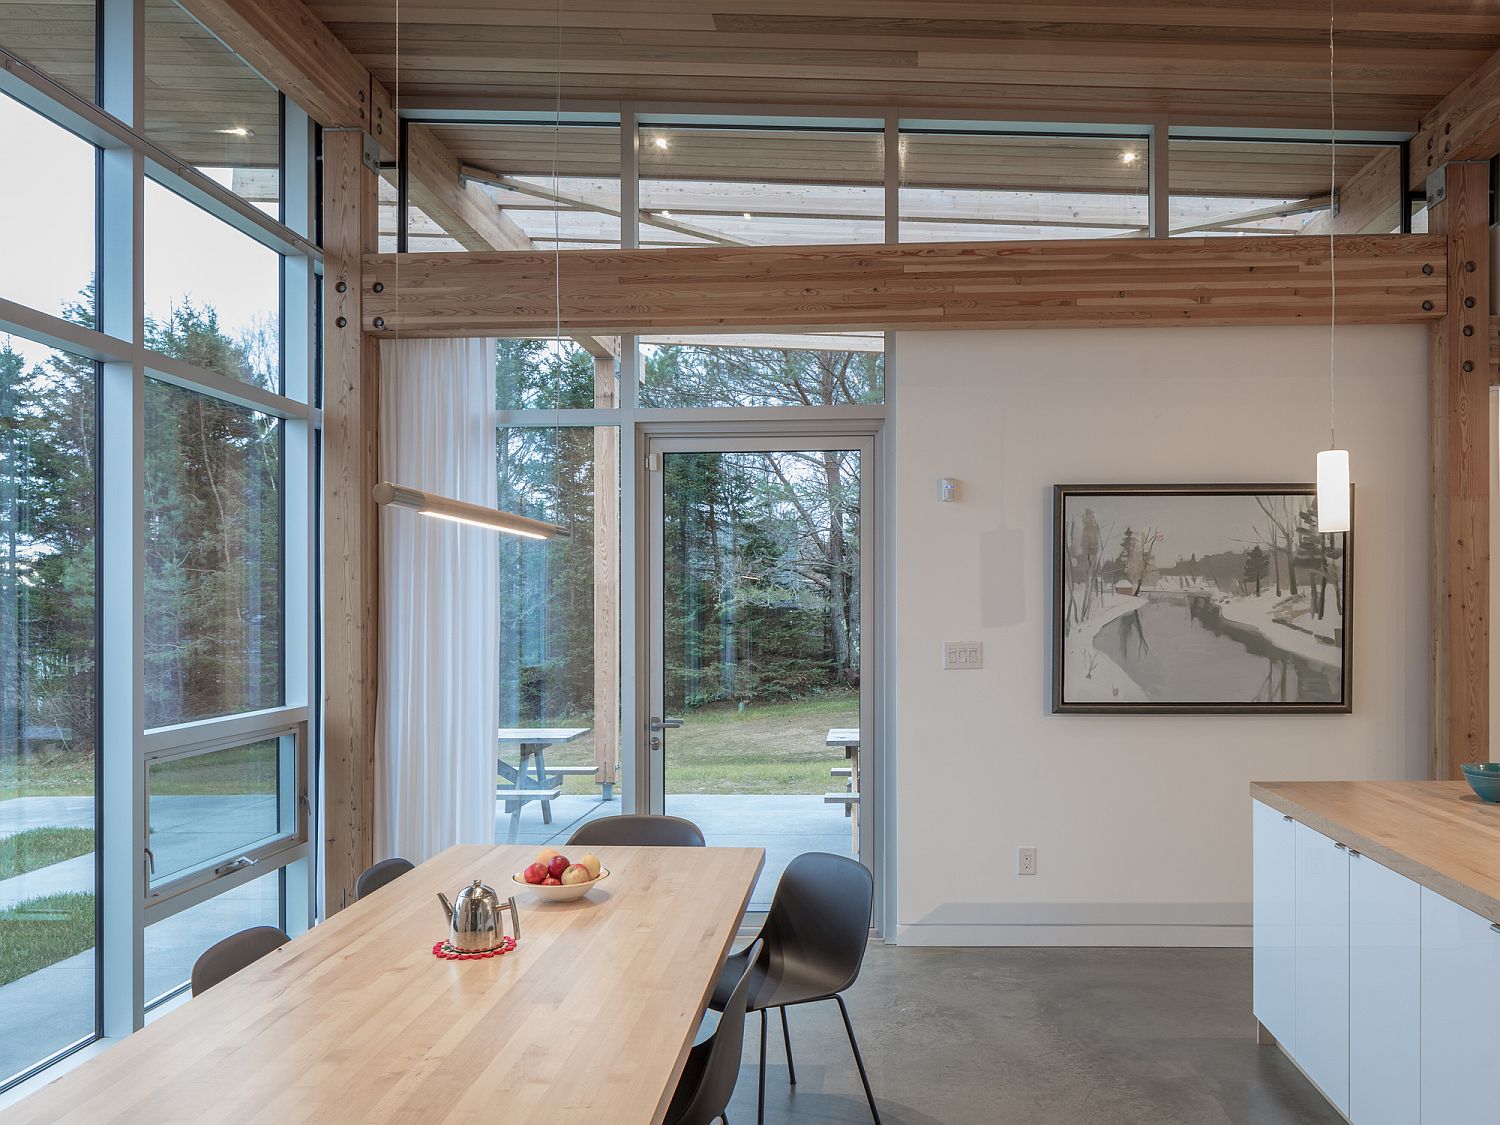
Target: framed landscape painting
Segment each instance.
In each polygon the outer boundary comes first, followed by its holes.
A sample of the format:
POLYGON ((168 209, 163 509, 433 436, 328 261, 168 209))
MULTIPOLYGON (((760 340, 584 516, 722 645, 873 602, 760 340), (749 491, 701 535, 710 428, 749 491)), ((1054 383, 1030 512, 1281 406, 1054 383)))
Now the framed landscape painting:
POLYGON ((1053 712, 1162 713, 1348 712, 1350 708, 1351 535, 1318 533, 1315 488, 1310 485, 1060 485, 1055 488, 1053 603, 1053 712))

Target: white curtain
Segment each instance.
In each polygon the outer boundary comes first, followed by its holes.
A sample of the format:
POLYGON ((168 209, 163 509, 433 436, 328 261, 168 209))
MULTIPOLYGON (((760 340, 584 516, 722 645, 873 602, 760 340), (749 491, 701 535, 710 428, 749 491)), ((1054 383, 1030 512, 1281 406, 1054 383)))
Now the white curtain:
MULTIPOLYGON (((382 636, 376 734, 376 859, 397 855, 419 863, 453 844, 494 842, 496 735, 498 724, 499 560, 498 533, 393 507, 381 508, 382 636)), ((384 480, 487 506, 497 503, 495 344, 493 339, 381 341, 380 470, 384 480)))

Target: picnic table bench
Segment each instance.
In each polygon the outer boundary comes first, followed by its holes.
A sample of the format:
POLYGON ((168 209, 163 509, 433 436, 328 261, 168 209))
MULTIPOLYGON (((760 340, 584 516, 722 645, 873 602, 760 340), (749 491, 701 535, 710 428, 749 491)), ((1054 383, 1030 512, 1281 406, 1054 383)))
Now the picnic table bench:
POLYGON ((535 801, 541 803, 544 824, 551 824, 551 802, 561 795, 564 776, 596 772, 595 767, 546 767, 545 752, 549 746, 565 745, 589 733, 591 728, 516 727, 498 729, 497 741, 500 747, 516 746, 519 752, 517 764, 513 765, 502 756, 497 758, 496 798, 504 801, 504 811, 510 815, 508 842, 515 842, 518 834, 520 813, 526 804, 535 801))
POLYGON ((845 791, 825 793, 824 803, 842 805, 846 817, 850 818, 854 852, 857 856, 859 847, 859 818, 858 813, 860 800, 859 767, 860 729, 855 728, 829 728, 824 745, 842 748, 850 765, 830 768, 831 776, 845 779, 845 791))

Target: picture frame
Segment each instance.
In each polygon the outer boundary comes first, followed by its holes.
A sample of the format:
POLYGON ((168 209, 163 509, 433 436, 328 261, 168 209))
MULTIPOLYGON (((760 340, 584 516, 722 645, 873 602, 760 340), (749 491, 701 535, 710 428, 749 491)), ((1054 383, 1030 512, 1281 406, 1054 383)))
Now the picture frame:
POLYGON ((1326 534, 1316 532, 1316 487, 1310 484, 1089 484, 1055 485, 1051 605, 1053 714, 1222 714, 1349 713, 1352 709, 1353 495, 1350 531, 1326 534))

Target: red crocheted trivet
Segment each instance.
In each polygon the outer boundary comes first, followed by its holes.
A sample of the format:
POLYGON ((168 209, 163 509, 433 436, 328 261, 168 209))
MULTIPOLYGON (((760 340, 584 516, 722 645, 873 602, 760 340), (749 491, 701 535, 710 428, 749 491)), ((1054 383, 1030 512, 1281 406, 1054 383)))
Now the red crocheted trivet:
POLYGON ((470 953, 457 950, 446 940, 435 943, 432 949, 433 955, 441 959, 458 960, 482 959, 500 956, 515 950, 517 946, 514 938, 507 936, 503 940, 500 946, 495 949, 482 952, 470 953))

